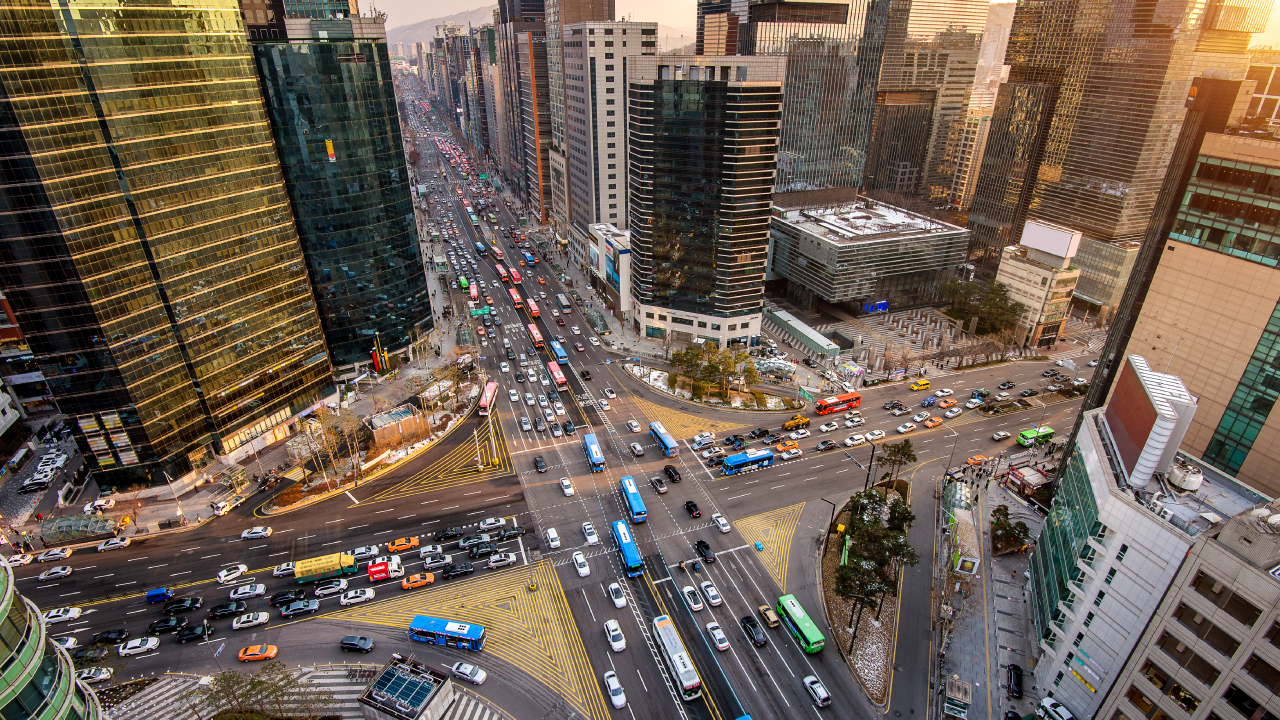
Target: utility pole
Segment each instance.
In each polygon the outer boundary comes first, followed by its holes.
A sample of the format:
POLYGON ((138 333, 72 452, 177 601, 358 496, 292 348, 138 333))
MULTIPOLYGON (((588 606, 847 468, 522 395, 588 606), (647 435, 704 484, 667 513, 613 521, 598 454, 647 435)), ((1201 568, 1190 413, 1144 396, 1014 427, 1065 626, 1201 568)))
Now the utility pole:
POLYGON ((867 478, 864 484, 864 491, 869 489, 875 465, 875 461, 874 461, 877 445, 877 444, 873 442, 871 444, 872 448, 872 452, 867 468, 867 478))
POLYGON ((186 517, 182 509, 172 485, 171 479, 167 471, 163 471, 163 473, 176 505, 178 515, 182 517, 185 524, 186 521, 186 517))

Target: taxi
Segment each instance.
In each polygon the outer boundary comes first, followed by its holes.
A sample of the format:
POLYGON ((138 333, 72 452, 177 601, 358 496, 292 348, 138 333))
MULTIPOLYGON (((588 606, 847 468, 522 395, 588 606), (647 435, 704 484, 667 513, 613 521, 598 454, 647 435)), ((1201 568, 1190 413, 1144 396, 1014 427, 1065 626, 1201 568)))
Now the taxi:
POLYGON ((785 452, 794 449, 798 449, 799 446, 797 441, 789 440, 781 443, 776 446, 776 450, 779 452, 785 452))
POLYGON ((957 404, 957 400, 949 397, 938 402, 938 407, 944 409, 952 407, 957 404))
POLYGON ((402 589, 408 590, 433 584, 434 580, 434 573, 419 573, 410 576, 402 580, 402 589))
POLYGON ((540 284, 544 285, 546 284, 546 280, 543 278, 538 278, 539 285, 540 284))
POLYGON ((931 428, 936 427, 940 425, 945 421, 940 417, 934 416, 924 421, 923 425, 927 428, 931 428))
POLYGON ((238 659, 242 662, 249 662, 270 659, 274 659, 278 652, 277 646, 263 644, 246 647, 239 652, 238 659))
POLYGON ((410 537, 408 538, 399 538, 390 543, 387 548, 387 552, 396 553, 418 548, 420 540, 416 537, 410 537))
POLYGON ((977 466, 989 461, 988 457, 981 455, 975 455, 967 459, 967 464, 971 466, 977 466))

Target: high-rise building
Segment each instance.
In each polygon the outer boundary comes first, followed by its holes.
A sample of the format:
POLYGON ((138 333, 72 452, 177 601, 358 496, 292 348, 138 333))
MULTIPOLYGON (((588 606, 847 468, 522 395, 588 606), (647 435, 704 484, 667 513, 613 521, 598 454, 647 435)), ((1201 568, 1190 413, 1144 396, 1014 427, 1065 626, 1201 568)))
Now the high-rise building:
POLYGON ((546 223, 549 218, 551 201, 551 183, 549 158, 551 140, 550 106, 548 100, 547 49, 545 30, 538 29, 521 32, 516 34, 516 49, 520 106, 520 133, 522 137, 524 189, 524 201, 530 213, 536 215, 539 222, 546 223))
POLYGON ((329 20, 290 19, 281 38, 251 41, 263 92, 331 358, 337 369, 370 363, 375 335, 389 353, 400 350, 425 337, 434 327, 430 294, 420 257, 418 230, 413 209, 385 32, 385 15, 329 20))
POLYGON ((1247 79, 1252 80, 1256 83, 1247 113, 1248 117, 1255 118, 1255 126, 1261 128, 1270 128, 1277 122, 1280 106, 1280 48, 1272 47, 1250 48, 1250 64, 1247 79))
MULTIPOLYGON (((1248 67, 1247 47, 1252 33, 1265 29, 1271 3, 1264 0, 1231 0, 1224 4, 1182 0, 1163 6, 1154 14, 1146 5, 1118 3, 1084 4, 1068 0, 1018 3, 1006 56, 1010 78, 999 90, 969 218, 974 240, 973 255, 992 266, 1004 246, 1017 243, 1025 221, 1029 216, 1082 231, 1079 263, 1107 267, 1107 244, 1141 241, 1150 222, 1171 151, 1180 131, 1191 81, 1208 68, 1242 80, 1248 67)), ((1108 300, 1111 287, 1122 287, 1128 277, 1099 272, 1083 281, 1076 296, 1080 303, 1098 305, 1108 300)))
POLYGON ((1047 347, 1053 345, 1065 329, 1072 296, 1080 276, 1080 270, 1072 264, 1081 239, 1079 231, 1036 220, 1029 220, 1024 230, 1022 244, 1005 247, 995 281, 1007 286, 1009 299, 1022 304, 1025 309, 1018 322, 1017 344, 1027 347, 1047 347))
POLYGON ((524 103, 521 80, 522 69, 518 37, 520 33, 545 33, 545 9, 544 0, 500 0, 497 8, 498 46, 500 76, 502 80, 503 106, 506 110, 506 122, 502 130, 506 138, 504 145, 510 153, 501 164, 500 172, 523 199, 527 198, 528 188, 525 166, 526 151, 522 117, 524 103))
POLYGON ((741 23, 746 22, 748 0, 696 0, 697 23, 695 45, 695 55, 733 55, 738 53, 737 29, 741 23))
MULTIPOLYGON (((855 0, 840 2, 794 2, 787 0, 770 0, 739 8, 738 3, 723 3, 725 12, 736 14, 740 55, 780 57, 786 59, 776 190, 782 192, 838 187, 858 187, 863 184, 875 102, 875 88, 880 69, 890 3, 855 0)), ((714 9, 705 3, 699 6, 699 18, 705 18, 714 9)), ((705 41, 704 27, 699 27, 699 48, 705 41)))
POLYGON ((51 626, 45 623, 41 609, 16 591, 14 574, 7 561, 0 560, 0 610, 4 631, 0 633, 0 649, 9 677, 0 689, 0 717, 27 720, 98 720, 107 716, 92 688, 75 678, 76 669, 67 651, 51 641, 51 626))
POLYGON ((255 438, 282 439, 303 414, 318 406, 333 374, 251 53, 236 0, 213 0, 198 7, 155 3, 114 9, 74 0, 63 6, 12 6, 1 38, 0 82, 10 111, 0 122, 7 141, 7 181, 1 188, 3 226, 0 281, 34 352, 34 360, 74 428, 76 438, 100 485, 163 484, 224 456, 241 457, 255 438), (115 22, 123 14, 146 22, 115 22), (214 93, 208 78, 221 78, 214 93))
POLYGON ((782 57, 702 56, 663 55, 633 57, 627 79, 632 271, 629 317, 637 332, 682 343, 702 337, 723 347, 760 332, 773 179, 776 167, 785 63, 782 57))
MULTIPOLYGON (((329 19, 343 17, 352 17, 359 14, 357 0, 283 0, 284 17, 294 18, 329 19)), ((278 3, 282 0, 274 0, 278 3)))

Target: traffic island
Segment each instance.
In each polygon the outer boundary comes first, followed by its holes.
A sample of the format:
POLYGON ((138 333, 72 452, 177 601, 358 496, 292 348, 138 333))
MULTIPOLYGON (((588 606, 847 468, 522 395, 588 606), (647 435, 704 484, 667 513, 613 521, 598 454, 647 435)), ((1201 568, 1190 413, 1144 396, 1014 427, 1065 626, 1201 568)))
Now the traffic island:
POLYGON ((721 409, 769 411, 780 411, 792 409, 801 409, 806 405, 803 401, 780 396, 753 389, 745 391, 726 390, 670 372, 640 365, 626 364, 624 369, 634 377, 666 395, 683 401, 721 409))

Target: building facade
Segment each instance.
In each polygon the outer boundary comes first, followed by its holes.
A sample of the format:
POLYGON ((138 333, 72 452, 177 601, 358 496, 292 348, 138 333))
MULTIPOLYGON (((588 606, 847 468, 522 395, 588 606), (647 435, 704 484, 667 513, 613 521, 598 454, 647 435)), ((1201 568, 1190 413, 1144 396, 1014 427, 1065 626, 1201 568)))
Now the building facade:
POLYGON ((547 48, 544 29, 517 33, 516 41, 520 106, 520 133, 522 137, 524 188, 525 203, 530 213, 537 216, 540 223, 546 223, 550 217, 551 187, 549 152, 551 141, 550 110, 548 98, 547 48))
POLYGON ((628 82, 628 124, 632 266, 630 314, 634 328, 647 336, 686 341, 702 336, 723 346, 759 333, 763 303, 763 281, 767 258, 772 187, 777 158, 785 59, 773 57, 691 56, 668 55, 634 57, 628 82))
POLYGON ((1080 232, 1040 221, 1028 221, 1023 233, 1023 244, 1005 247, 995 280, 1008 288, 1010 299, 1024 305, 1026 309, 1019 323, 1020 343, 1025 347, 1047 347, 1055 344, 1065 329, 1074 290, 1080 278, 1080 269, 1072 264, 1081 240, 1080 232))
POLYGON ((628 312, 631 294, 631 264, 630 233, 607 222, 587 226, 592 243, 589 249, 588 265, 593 286, 605 300, 607 308, 624 323, 629 321, 628 312))
POLYGON ((1250 66, 1246 77, 1256 83, 1247 110, 1247 117, 1256 118, 1255 128, 1272 128, 1277 122, 1278 109, 1280 109, 1280 48, 1272 47, 1250 48, 1250 66))
POLYGON ((507 139, 503 146, 509 149, 509 154, 501 164, 500 172, 520 197, 527 199, 529 191, 526 164, 527 151, 525 146, 524 115, 526 103, 533 104, 523 96, 521 52, 519 38, 521 33, 545 34, 545 5, 543 0, 499 0, 496 16, 498 35, 498 52, 503 96, 502 105, 506 109, 507 121, 502 129, 507 139))

